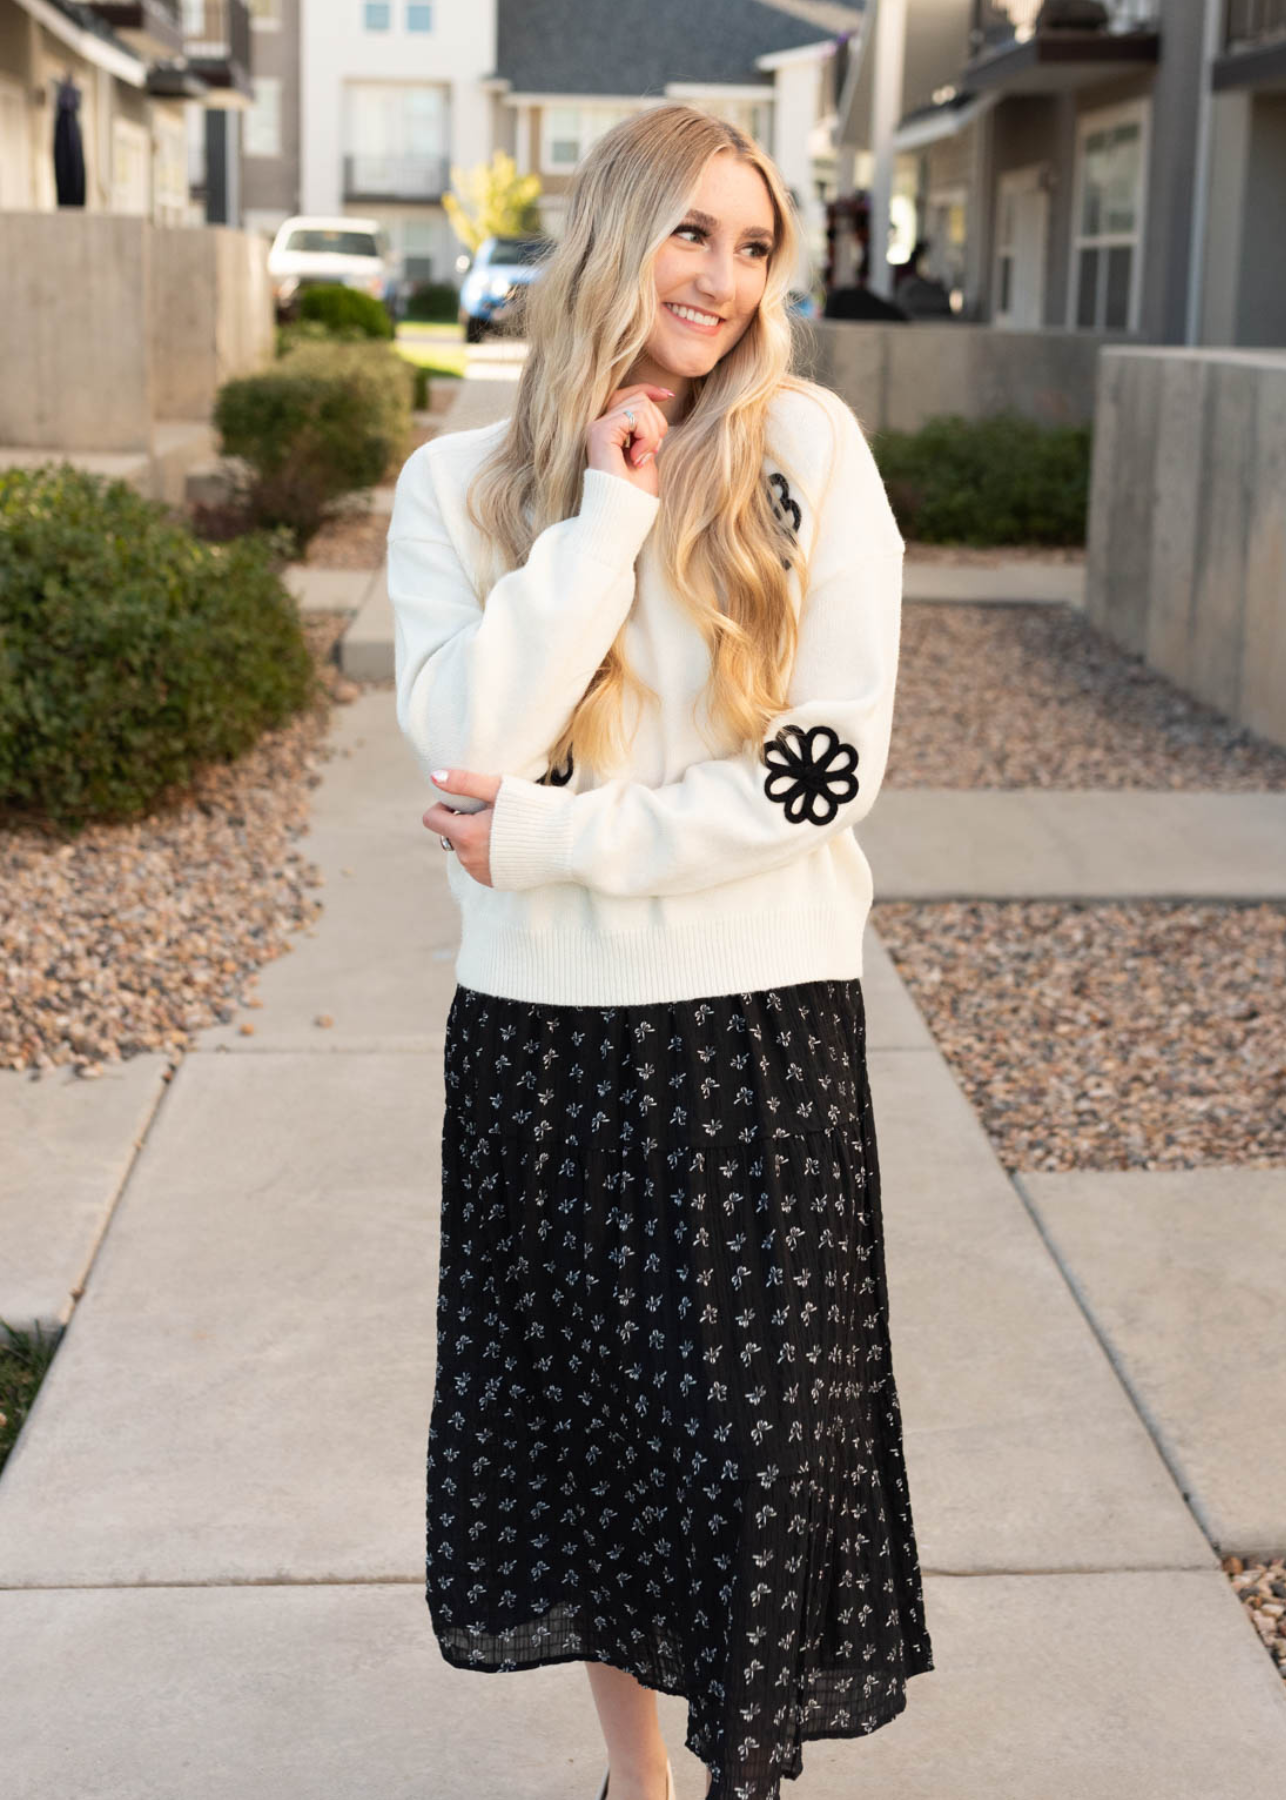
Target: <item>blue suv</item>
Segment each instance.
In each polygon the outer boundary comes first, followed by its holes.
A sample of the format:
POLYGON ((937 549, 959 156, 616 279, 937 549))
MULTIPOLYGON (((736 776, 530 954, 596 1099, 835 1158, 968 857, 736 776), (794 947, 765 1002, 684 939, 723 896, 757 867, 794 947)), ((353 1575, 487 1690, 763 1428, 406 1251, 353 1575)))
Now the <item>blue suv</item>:
POLYGON ((479 343, 491 327, 511 324, 518 310, 526 287, 538 271, 540 264, 554 246, 546 238, 534 236, 492 236, 480 243, 461 285, 459 299, 459 322, 464 326, 467 343, 479 343))

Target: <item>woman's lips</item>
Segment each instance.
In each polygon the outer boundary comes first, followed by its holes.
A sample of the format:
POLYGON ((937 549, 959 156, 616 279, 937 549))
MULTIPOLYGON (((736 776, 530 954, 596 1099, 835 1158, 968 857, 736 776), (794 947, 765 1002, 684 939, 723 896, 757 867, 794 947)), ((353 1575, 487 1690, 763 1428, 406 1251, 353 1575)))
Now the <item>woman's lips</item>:
POLYGON ((663 304, 677 322, 690 329, 706 335, 714 335, 721 327, 723 320, 717 318, 708 324, 701 324, 691 319, 685 318, 675 311, 669 302, 663 304))

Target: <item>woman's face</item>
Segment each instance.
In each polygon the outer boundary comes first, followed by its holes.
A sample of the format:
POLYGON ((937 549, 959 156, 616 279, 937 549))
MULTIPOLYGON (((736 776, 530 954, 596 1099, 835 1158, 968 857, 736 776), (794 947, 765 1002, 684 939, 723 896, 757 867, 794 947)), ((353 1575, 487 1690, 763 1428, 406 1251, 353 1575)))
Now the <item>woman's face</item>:
POLYGON ((737 343, 757 311, 766 283, 767 265, 774 241, 774 213, 768 190, 757 170, 723 151, 710 158, 682 219, 658 253, 654 266, 659 316, 646 348, 649 360, 661 374, 689 378, 705 375, 737 343))

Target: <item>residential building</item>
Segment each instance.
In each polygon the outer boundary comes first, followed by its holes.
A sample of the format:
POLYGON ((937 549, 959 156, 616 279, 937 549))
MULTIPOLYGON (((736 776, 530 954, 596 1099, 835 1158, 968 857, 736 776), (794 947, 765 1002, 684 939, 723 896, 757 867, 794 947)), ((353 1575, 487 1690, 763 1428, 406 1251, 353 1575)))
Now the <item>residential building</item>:
POLYGON ((490 98, 481 82, 494 66, 496 25, 495 4, 460 7, 433 0, 334 0, 325 7, 304 5, 300 22, 300 210, 306 213, 359 215, 378 218, 397 272, 405 281, 452 280, 461 248, 442 207, 442 194, 450 188, 452 164, 467 169, 489 161, 493 147, 490 98))
POLYGON ((492 96, 494 140, 514 153, 520 172, 538 172, 542 182, 541 213, 550 235, 560 235, 573 170, 590 145, 619 118, 669 100, 683 100, 736 122, 774 156, 797 204, 806 249, 794 285, 809 290, 823 259, 824 202, 852 185, 854 152, 838 142, 838 102, 846 35, 861 28, 862 7, 823 0, 687 0, 618 0, 608 9, 584 0, 499 0, 496 64, 484 85, 492 96))
POLYGON ((1004 328, 1081 330, 1162 344, 1279 345, 1286 343, 1286 0, 900 0, 882 0, 875 40, 859 46, 861 70, 842 99, 841 137, 873 161, 883 149, 894 230, 931 241, 928 269, 953 287, 960 315, 1004 328), (892 130, 877 132, 874 113, 880 101, 892 130))
POLYGON ((50 211, 58 206, 53 159, 54 124, 60 89, 70 79, 85 167, 84 210, 143 215, 157 224, 236 223, 239 200, 236 113, 250 104, 246 0, 0 0, 0 209, 50 211))
POLYGON ((84 210, 148 215, 159 223, 182 223, 188 218, 182 102, 155 95, 148 84, 151 59, 182 52, 182 34, 175 11, 157 2, 135 30, 118 33, 104 15, 112 10, 61 0, 0 0, 0 211, 52 211, 59 205, 52 156, 59 91, 68 80, 79 98, 75 110, 84 160, 84 210))
POLYGON ((252 104, 241 120, 242 224, 271 239, 285 219, 301 211, 300 66, 301 0, 250 0, 250 27, 252 104))
POLYGON ((207 223, 240 226, 243 220, 241 120, 252 104, 250 15, 247 0, 182 0, 185 65, 175 76, 194 75, 206 86, 202 109, 188 109, 188 183, 207 223))

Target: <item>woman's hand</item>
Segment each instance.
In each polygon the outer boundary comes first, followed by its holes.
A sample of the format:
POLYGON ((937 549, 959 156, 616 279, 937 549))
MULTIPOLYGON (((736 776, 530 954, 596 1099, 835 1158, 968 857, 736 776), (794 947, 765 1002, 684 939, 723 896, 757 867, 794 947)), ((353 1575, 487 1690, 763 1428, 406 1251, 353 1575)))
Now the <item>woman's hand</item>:
POLYGON ((423 826, 451 841, 454 851, 467 873, 481 884, 491 886, 489 851, 495 798, 501 782, 501 776, 479 774, 464 770, 435 770, 433 780, 446 791, 455 795, 478 798, 488 803, 475 811, 459 811, 441 802, 433 804, 422 816, 423 826))
POLYGON ((669 425, 656 403, 657 398, 672 397, 672 391, 656 385, 639 383, 614 390, 602 415, 588 427, 586 439, 588 466, 622 478, 631 485, 654 496, 660 496, 656 455, 669 425), (634 415, 634 427, 630 427, 627 410, 634 415))

